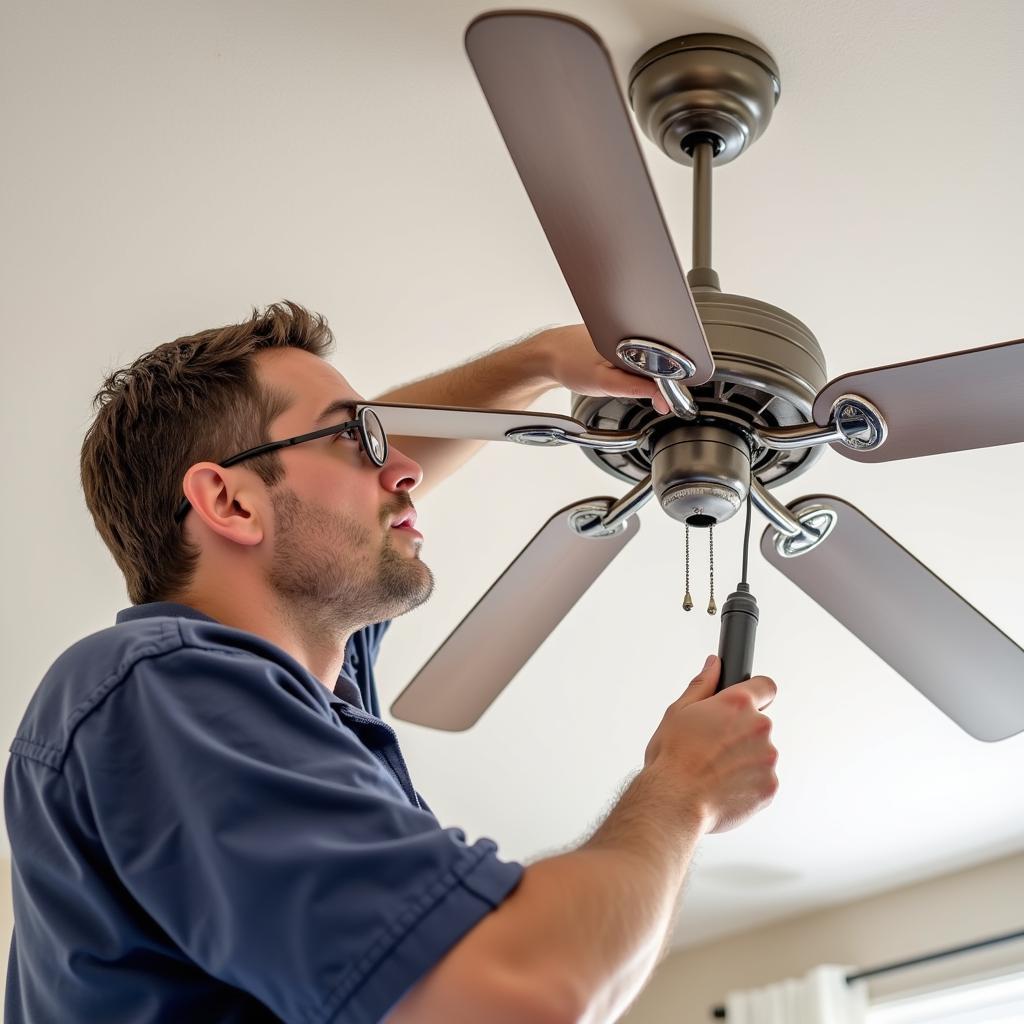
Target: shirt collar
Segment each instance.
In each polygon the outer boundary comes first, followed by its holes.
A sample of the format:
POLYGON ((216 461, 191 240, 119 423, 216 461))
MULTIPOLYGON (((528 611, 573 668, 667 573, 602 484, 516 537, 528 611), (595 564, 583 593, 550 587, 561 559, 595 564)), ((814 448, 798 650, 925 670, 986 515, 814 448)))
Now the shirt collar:
POLYGON ((116 618, 116 623, 130 621, 159 616, 167 616, 182 617, 212 622, 219 621, 190 606, 174 602, 160 601, 131 606, 118 612, 116 618))
MULTIPOLYGON (((130 606, 117 612, 116 624, 160 616, 180 617, 210 622, 219 623, 216 619, 190 606, 175 602, 159 601, 130 606)), ((361 710, 362 706, 357 684, 351 676, 348 659, 351 652, 349 649, 339 679, 350 696, 354 696, 356 700, 347 702, 335 692, 328 693, 328 699, 331 705, 349 706, 355 702, 361 710)))

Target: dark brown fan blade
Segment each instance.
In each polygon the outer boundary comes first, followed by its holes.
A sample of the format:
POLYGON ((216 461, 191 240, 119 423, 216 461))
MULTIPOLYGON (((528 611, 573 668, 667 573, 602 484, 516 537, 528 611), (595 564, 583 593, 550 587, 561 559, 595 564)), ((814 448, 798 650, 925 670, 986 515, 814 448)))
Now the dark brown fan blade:
POLYGON ((618 343, 627 338, 653 339, 683 354, 696 365, 696 374, 685 382, 696 386, 712 377, 714 365, 700 319, 666 226, 606 49, 588 25, 564 16, 534 12, 497 12, 476 18, 466 32, 466 50, 510 153, 595 346, 612 364, 628 369, 615 353, 618 343))
POLYGON ((587 433, 585 425, 570 417, 558 414, 500 410, 484 410, 450 406, 422 406, 391 403, 359 402, 357 408, 369 408, 377 414, 385 431, 388 435, 489 440, 507 440, 507 432, 514 429, 553 427, 572 435, 587 433))
POLYGON ((797 557, 785 558, 776 551, 774 527, 769 527, 760 539, 765 558, 837 619, 963 729, 979 740, 994 742, 1024 731, 1024 650, 854 506, 832 495, 809 495, 788 505, 795 514, 817 505, 833 510, 839 517, 831 533, 818 546, 797 557))
POLYGON ((827 425, 834 400, 845 393, 864 397, 880 409, 888 425, 890 435, 880 448, 860 453, 838 443, 831 446, 841 454, 858 462, 882 462, 956 451, 1024 442, 1024 339, 925 359, 905 362, 847 374, 829 383, 817 396, 812 409, 815 423, 827 425))
POLYGON ((472 609, 391 705, 391 714, 400 719, 443 730, 463 731, 475 723, 606 567, 639 530, 639 519, 634 515, 625 521, 623 530, 608 537, 584 537, 577 534, 569 523, 569 513, 581 504, 599 503, 607 507, 613 499, 595 498, 563 508, 548 521, 472 609))

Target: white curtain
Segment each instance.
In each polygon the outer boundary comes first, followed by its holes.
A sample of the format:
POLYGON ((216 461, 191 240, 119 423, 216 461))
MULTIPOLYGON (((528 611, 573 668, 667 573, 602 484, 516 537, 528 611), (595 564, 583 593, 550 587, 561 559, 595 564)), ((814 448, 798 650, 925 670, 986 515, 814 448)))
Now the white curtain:
POLYGON ((845 979, 851 968, 835 965, 821 965, 813 969, 803 978, 785 980, 766 987, 729 993, 726 1000, 727 1024, 864 1024, 867 1018, 868 1001, 865 981, 848 984, 845 979))

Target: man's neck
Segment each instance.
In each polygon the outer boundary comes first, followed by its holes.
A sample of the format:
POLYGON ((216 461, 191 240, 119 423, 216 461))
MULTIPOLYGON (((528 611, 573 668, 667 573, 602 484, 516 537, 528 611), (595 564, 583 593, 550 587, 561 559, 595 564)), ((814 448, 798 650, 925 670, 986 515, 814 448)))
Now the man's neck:
POLYGON ((333 625, 325 622, 314 612, 306 612, 286 606, 262 593, 250 594, 240 601, 234 594, 229 599, 216 592, 193 590, 175 600, 205 614, 228 626, 256 634, 281 648, 298 661, 332 693, 344 662, 346 646, 352 631, 337 631, 333 625))

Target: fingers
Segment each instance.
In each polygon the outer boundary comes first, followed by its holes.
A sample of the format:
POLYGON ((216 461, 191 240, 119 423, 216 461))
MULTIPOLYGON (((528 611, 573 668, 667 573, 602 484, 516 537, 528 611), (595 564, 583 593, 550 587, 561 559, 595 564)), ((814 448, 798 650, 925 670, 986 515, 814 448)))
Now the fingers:
MULTIPOLYGON (((710 655, 699 673, 695 676, 679 699, 679 703, 687 705, 715 694, 721 670, 721 660, 715 655, 710 655)), ((755 676, 747 680, 733 685, 722 692, 733 691, 734 694, 744 694, 758 711, 762 710, 771 705, 777 694, 777 686, 771 678, 766 676, 755 676)))
POLYGON ((679 699, 682 704, 689 704, 705 698, 714 694, 719 678, 721 667, 720 659, 715 655, 709 655, 700 672, 695 676, 679 699))
POLYGON ((600 367, 600 385, 609 396, 643 398, 649 399, 657 412, 663 415, 669 413, 669 406, 656 381, 621 369, 605 361, 604 365, 600 367))
POLYGON ((709 654, 699 673, 694 678, 691 683, 697 683, 703 680, 711 678, 717 683, 718 675, 720 671, 720 660, 716 654, 709 654))
POLYGON ((757 710, 763 710, 773 702, 777 694, 777 686, 773 680, 766 676, 755 676, 743 682, 735 684, 727 689, 735 692, 744 692, 749 696, 757 710))

